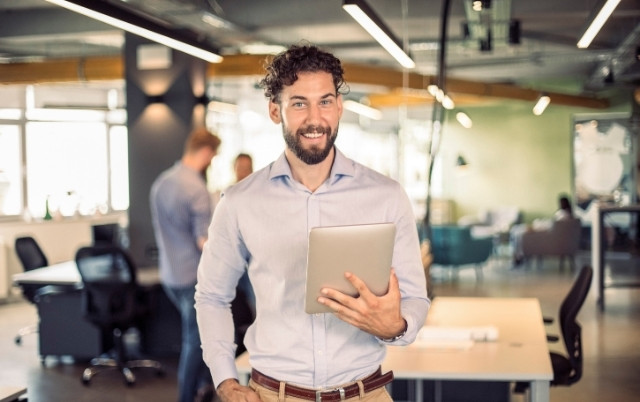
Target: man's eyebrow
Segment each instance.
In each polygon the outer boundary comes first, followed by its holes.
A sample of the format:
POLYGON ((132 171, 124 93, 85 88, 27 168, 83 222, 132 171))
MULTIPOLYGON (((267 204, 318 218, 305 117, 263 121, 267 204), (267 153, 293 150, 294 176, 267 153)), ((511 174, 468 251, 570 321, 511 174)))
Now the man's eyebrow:
MULTIPOLYGON (((293 95, 288 99, 293 100, 300 100, 304 101, 308 100, 308 98, 302 95, 293 95)), ((331 93, 331 92, 321 96, 321 99, 324 99, 332 97, 336 97, 338 96, 334 93, 331 93)))

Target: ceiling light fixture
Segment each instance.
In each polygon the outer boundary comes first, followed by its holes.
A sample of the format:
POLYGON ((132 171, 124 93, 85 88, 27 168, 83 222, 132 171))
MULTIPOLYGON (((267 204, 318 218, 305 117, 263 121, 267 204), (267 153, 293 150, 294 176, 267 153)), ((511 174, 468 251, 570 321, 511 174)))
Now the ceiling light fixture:
POLYGON ((463 111, 459 111, 456 115, 457 120, 463 127, 468 129, 472 127, 472 121, 470 117, 464 112, 463 111))
POLYGON ((544 94, 542 94, 538 99, 535 105, 534 104, 533 111, 534 115, 538 116, 542 114, 550 103, 550 97, 544 94))
POLYGON ((379 110, 355 101, 351 100, 346 100, 342 103, 344 108, 350 111, 375 120, 382 120, 382 112, 379 110))
POLYGON ((220 63, 223 58, 213 49, 195 38, 190 38, 186 34, 177 32, 124 10, 120 7, 108 3, 85 0, 46 0, 49 2, 129 32, 207 61, 213 63, 220 63))
POLYGON ((606 3, 601 8, 597 7, 591 15, 589 19, 590 23, 584 32, 577 44, 577 48, 587 48, 591 43, 602 27, 620 2, 620 0, 606 0, 606 3), (597 13, 594 12, 599 9, 597 13))
POLYGON ((389 29, 372 9, 368 5, 364 0, 344 0, 342 8, 347 12, 375 39, 379 42, 381 46, 395 58, 403 67, 411 69, 416 67, 415 63, 407 53, 403 49, 399 42, 394 36, 389 29))
POLYGON ((455 108, 455 104, 451 97, 450 96, 445 94, 443 99, 442 100, 442 106, 446 109, 451 110, 455 108))

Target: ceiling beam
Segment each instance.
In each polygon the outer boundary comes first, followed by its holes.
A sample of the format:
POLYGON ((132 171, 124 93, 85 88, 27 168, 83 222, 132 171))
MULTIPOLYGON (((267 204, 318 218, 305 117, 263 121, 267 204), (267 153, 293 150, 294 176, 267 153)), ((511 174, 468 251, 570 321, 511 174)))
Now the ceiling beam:
MULTIPOLYGON (((43 62, 0 64, 1 84, 21 84, 55 82, 70 82, 100 80, 118 80, 124 78, 124 63, 120 56, 111 57, 94 57, 79 59, 51 60, 43 62)), ((425 87, 436 82, 434 76, 415 73, 406 73, 388 68, 344 63, 345 78, 348 83, 366 84, 385 87, 391 92, 404 88, 417 92, 424 102, 431 102, 432 98, 426 95, 425 87)), ((455 101, 456 94, 467 97, 514 99, 524 101, 536 101, 541 91, 508 84, 478 82, 447 77, 446 88, 455 101)), ((265 56, 249 55, 225 55, 222 63, 208 65, 207 76, 214 77, 263 75, 265 56)), ((595 97, 567 94, 545 91, 552 99, 552 104, 597 109, 605 109, 609 107, 609 100, 595 97)), ((402 97, 397 97, 398 101, 402 103, 402 97)))

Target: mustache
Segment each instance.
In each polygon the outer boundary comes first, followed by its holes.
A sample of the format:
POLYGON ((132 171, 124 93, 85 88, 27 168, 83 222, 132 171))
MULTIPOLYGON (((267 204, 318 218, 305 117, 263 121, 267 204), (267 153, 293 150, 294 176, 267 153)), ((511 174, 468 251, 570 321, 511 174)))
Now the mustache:
POLYGON ((330 127, 326 127, 314 125, 308 125, 310 126, 300 127, 296 132, 297 135, 301 135, 309 133, 315 133, 313 132, 325 134, 329 136, 331 133, 331 129, 330 127))

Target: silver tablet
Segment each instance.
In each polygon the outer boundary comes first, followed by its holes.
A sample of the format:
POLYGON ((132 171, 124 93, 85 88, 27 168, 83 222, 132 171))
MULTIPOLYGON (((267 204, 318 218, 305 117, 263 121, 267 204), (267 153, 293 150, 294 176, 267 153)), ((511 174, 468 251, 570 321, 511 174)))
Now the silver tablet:
POLYGON ((305 312, 312 314, 319 313, 331 312, 331 309, 317 302, 321 289, 325 287, 332 288, 353 296, 357 296, 357 291, 344 276, 345 271, 351 272, 364 281, 372 292, 377 295, 382 295, 387 292, 396 232, 395 224, 390 223, 371 224, 312 228, 309 235, 306 287, 305 312))

